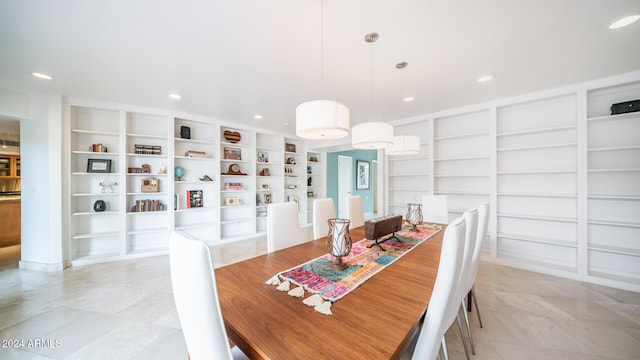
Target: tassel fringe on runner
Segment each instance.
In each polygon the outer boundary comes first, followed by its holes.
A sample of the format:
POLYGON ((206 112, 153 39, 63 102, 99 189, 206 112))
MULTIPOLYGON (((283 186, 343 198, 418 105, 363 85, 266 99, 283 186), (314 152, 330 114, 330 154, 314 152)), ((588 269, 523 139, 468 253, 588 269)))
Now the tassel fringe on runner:
POLYGON ((289 291, 288 294, 289 295, 293 297, 299 297, 297 298, 303 297, 305 292, 303 287, 301 286, 289 291))
POLYGON ((275 276, 265 282, 265 284, 270 285, 280 285, 281 283, 280 279, 279 279, 278 275, 275 275, 275 276))

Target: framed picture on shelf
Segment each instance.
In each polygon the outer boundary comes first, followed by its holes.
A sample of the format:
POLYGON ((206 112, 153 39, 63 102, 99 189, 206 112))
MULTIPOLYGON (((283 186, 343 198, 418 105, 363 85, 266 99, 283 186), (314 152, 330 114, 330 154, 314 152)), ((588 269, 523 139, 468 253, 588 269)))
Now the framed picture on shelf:
POLYGON ((356 163, 356 190, 365 190, 370 188, 369 182, 370 180, 370 165, 369 161, 357 160, 356 163))
POLYGON ((310 190, 308 190, 307 193, 307 197, 310 198, 314 198, 316 197, 314 191, 310 190))
POLYGON ((271 204, 272 202, 272 193, 270 192, 264 192, 263 195, 264 199, 264 203, 267 204, 271 204))
POLYGON ((258 156, 257 161, 260 163, 268 163, 269 161, 269 153, 265 151, 258 151, 258 156))
POLYGON ((88 159, 87 168, 87 172, 90 173, 110 173, 111 171, 111 166, 112 160, 110 159, 88 159))
POLYGON ((233 160, 242 160, 241 152, 241 148, 228 147, 224 147, 224 159, 233 160))
POLYGON ((286 143, 285 146, 285 150, 286 152, 290 152, 295 153, 296 151, 296 144, 288 143, 286 143))

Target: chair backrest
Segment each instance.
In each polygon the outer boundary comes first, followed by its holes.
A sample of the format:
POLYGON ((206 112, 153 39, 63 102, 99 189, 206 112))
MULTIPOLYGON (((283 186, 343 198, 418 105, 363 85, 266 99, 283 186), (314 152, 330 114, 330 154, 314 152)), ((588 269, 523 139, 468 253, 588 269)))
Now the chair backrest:
POLYGON ((476 237, 476 242, 474 247, 474 251, 472 256, 471 265, 467 275, 465 278, 465 291, 470 291, 474 284, 477 274, 481 255, 487 233, 489 217, 489 212, 490 208, 488 203, 483 203, 478 208, 478 219, 476 237))
POLYGON ((347 211, 348 217, 350 221, 350 228, 352 229, 364 225, 364 214, 361 199, 362 198, 358 195, 347 196, 347 211))
POLYGON ((190 358, 194 360, 207 359, 233 359, 230 349, 219 304, 211 255, 208 245, 201 241, 176 232, 172 232, 169 241, 170 270, 175 304, 183 334, 190 358))
POLYGON ((325 198, 321 199, 315 199, 313 202, 313 229, 314 239, 318 239, 327 236, 329 230, 328 219, 336 218, 334 203, 333 198, 325 198))
POLYGON ((297 204, 293 202, 287 202, 285 203, 276 203, 268 205, 267 243, 268 247, 267 250, 269 253, 303 243, 303 237, 300 226, 299 221, 297 204))
POLYGON ((471 271, 477 236, 478 214, 478 210, 474 208, 468 210, 463 213, 463 217, 465 220, 466 227, 465 238, 465 243, 463 257, 463 262, 461 270, 458 290, 457 297, 459 301, 467 294, 469 289, 466 288, 467 279, 471 271))
POLYGON ((464 249, 466 226, 464 218, 460 217, 451 222, 445 230, 437 275, 425 317, 413 353, 412 359, 435 359, 440 347, 441 340, 451 323, 446 321, 451 307, 459 308, 459 301, 454 300, 462 265, 464 249))
POLYGON ((448 208, 447 199, 446 195, 423 195, 422 200, 422 205, 423 221, 431 223, 439 223, 446 224, 449 222, 448 217, 448 208))

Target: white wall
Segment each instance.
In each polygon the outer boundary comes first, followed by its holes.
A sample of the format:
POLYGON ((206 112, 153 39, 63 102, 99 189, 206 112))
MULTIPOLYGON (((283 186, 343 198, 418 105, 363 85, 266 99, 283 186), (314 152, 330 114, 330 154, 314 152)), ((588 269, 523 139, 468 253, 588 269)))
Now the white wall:
POLYGON ((0 116, 20 119, 21 145, 21 173, 22 177, 21 232, 22 251, 20 264, 21 268, 50 271, 63 269, 63 249, 61 233, 62 217, 61 219, 62 207, 61 194, 62 98, 61 94, 27 94, 0 88, 0 116))

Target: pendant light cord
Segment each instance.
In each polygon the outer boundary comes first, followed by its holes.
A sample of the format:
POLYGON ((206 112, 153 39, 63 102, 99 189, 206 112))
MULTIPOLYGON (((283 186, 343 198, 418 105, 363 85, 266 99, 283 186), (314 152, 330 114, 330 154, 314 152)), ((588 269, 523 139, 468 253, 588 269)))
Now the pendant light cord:
POLYGON ((321 94, 324 94, 324 1, 322 0, 321 3, 321 94))
POLYGON ((373 98, 373 40, 370 44, 370 67, 371 87, 370 91, 371 111, 371 120, 373 120, 374 113, 373 106, 374 103, 373 98))

